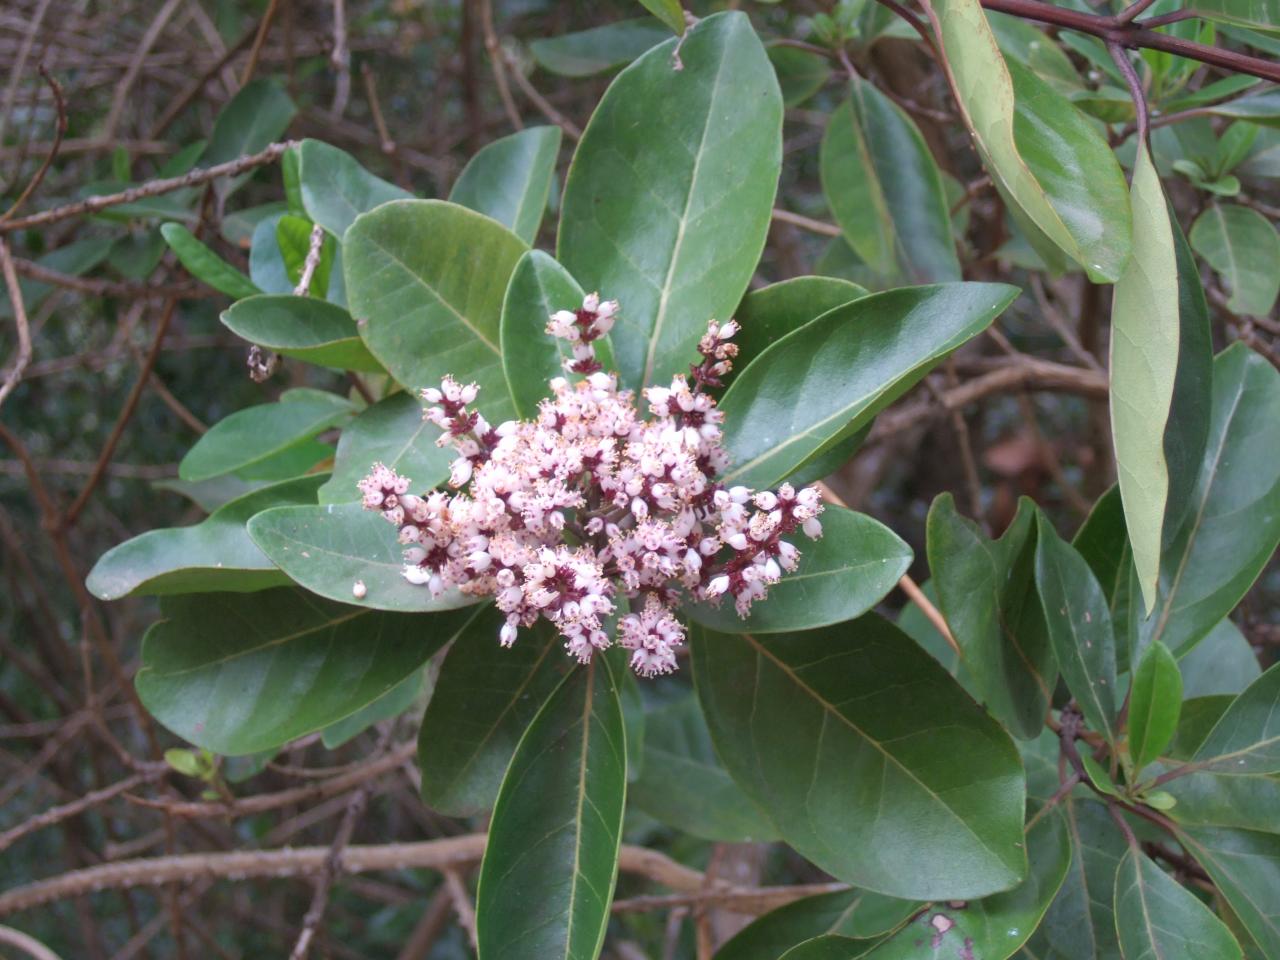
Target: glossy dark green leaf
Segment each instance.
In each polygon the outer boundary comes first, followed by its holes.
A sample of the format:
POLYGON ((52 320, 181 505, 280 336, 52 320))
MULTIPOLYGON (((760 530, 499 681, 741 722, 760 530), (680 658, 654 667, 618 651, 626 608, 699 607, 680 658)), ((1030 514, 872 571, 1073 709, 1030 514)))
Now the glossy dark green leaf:
POLYGON ((625 732, 618 692, 604 658, 598 656, 590 665, 571 671, 535 717, 517 747, 496 800, 481 869, 476 903, 478 951, 480 960, 543 960, 552 956, 569 960, 595 960, 603 944, 617 868, 626 790, 625 732))
POLYGON ((1071 861, 1071 847, 1063 816, 1057 811, 1051 811, 1036 822, 1026 834, 1030 871, 1022 882, 1014 889, 959 906, 952 904, 935 904, 865 957, 871 960, 950 960, 967 956, 986 960, 1004 960, 1014 954, 1027 940, 1038 925, 1062 885, 1071 861))
POLYGON ((672 70, 673 39, 647 52, 619 75, 599 103, 575 153, 564 191, 557 258, 585 288, 621 302, 621 317, 611 336, 625 386, 662 382, 686 370, 709 319, 728 320, 754 272, 768 231, 781 160, 782 99, 762 46, 743 12, 727 12, 702 19, 685 37, 680 51, 683 70, 672 70))
POLYGON ((1115 912, 1120 941, 1126 960, 1169 960, 1194 957, 1198 960, 1241 960, 1242 951, 1226 926, 1193 894, 1137 849, 1130 849, 1119 865, 1115 887, 1115 912))
POLYGON ((1064 680, 1091 727, 1112 742, 1116 739, 1118 702, 1123 696, 1118 690, 1114 631, 1106 597, 1085 560, 1060 538, 1045 514, 1038 514, 1035 563, 1036 583, 1052 648, 1064 680))
POLYGON ((767 50, 767 54, 777 76, 785 106, 792 107, 800 105, 820 90, 832 75, 831 63, 825 56, 790 46, 770 45, 767 50))
POLYGON ((510 275, 526 246, 516 236, 491 219, 450 202, 409 200, 389 203, 357 218, 343 240, 347 296, 351 311, 372 354, 410 392, 438 384, 445 375, 478 383, 482 392, 475 406, 495 423, 509 418, 512 408, 501 365, 499 331, 502 302, 510 275))
POLYGON ((310 473, 327 472, 327 466, 332 460, 335 448, 317 439, 304 439, 264 458, 237 469, 234 476, 257 485, 289 479, 310 473))
POLYGON ((410 478, 414 490, 424 491, 443 484, 449 475, 449 465, 456 455, 452 448, 436 445, 441 430, 423 417, 422 400, 401 391, 364 410, 345 426, 339 440, 331 479, 320 489, 320 503, 344 503, 360 500, 357 482, 368 474, 373 463, 380 462, 410 478))
POLYGON ((809 629, 853 619, 869 610, 893 589, 914 558, 910 547, 891 530, 871 517, 835 506, 828 506, 822 515, 823 537, 815 542, 797 533, 791 540, 802 552, 798 567, 770 589, 767 598, 754 604, 745 620, 739 616, 732 603, 692 605, 685 610, 694 621, 713 629, 731 632, 774 633, 809 629))
POLYGON ((299 148, 301 198, 307 215, 312 221, 321 225, 334 237, 341 240, 356 217, 387 201, 412 198, 408 192, 368 172, 350 155, 335 147, 317 140, 305 139, 299 148))
POLYGON ((180 224, 171 222, 163 225, 160 230, 163 238, 190 274, 222 293, 233 298, 249 297, 262 292, 249 278, 219 256, 209 247, 194 236, 188 228, 180 224))
POLYGON ((860 299, 825 313, 816 321, 774 343, 746 369, 737 374, 720 405, 726 416, 724 441, 733 462, 724 481, 759 488, 772 486, 827 448, 832 441, 856 431, 918 381, 948 353, 986 328, 1016 296, 1016 289, 1000 284, 960 283, 898 289, 860 299))
POLYGON ((986 17, 1004 55, 1014 57, 1060 92, 1068 96, 1084 88, 1084 82, 1069 57, 1042 29, 1013 15, 987 10, 986 17))
POLYGON ((820 155, 823 189, 834 214, 852 248, 870 268, 886 278, 902 277, 909 283, 959 281, 960 269, 952 236, 947 202, 939 169, 912 118, 869 82, 856 78, 851 83, 851 99, 833 112, 822 143, 820 155))
POLYGON ((1237 204, 1213 203, 1198 216, 1190 231, 1190 240, 1193 247, 1222 277, 1230 297, 1228 305, 1234 313, 1268 317, 1280 291, 1280 237, 1271 221, 1253 209, 1237 204))
POLYGON ((1248 640, 1230 620, 1224 619, 1207 634, 1204 639, 1178 662, 1183 681, 1183 696, 1187 699, 1222 694, 1238 694, 1262 674, 1258 658, 1248 640))
POLYGON ((1193 759, 1197 766, 1224 774, 1263 774, 1280 772, 1280 666, 1273 666, 1259 677, 1232 702, 1197 751, 1193 759))
POLYGON ((479 599, 449 590, 434 598, 426 585, 413 585, 403 578, 402 546, 397 540, 396 529, 377 513, 364 510, 360 502, 312 506, 280 507, 260 513, 249 522, 248 530, 255 543, 292 580, 312 592, 332 600, 379 610, 410 612, 449 610, 475 603, 479 599), (365 584, 365 596, 354 596, 356 582, 365 584))
POLYGON ((1118 487, 1112 486, 1097 501, 1072 540, 1072 545, 1086 561, 1108 599, 1114 622, 1118 610, 1127 611, 1127 607, 1120 608, 1122 592, 1127 594, 1130 559, 1124 516, 1118 487))
POLYGON ((240 300, 220 316, 223 324, 243 339, 281 354, 322 366, 366 372, 382 372, 382 367, 369 353, 351 316, 343 309, 313 297, 265 295, 240 300))
POLYGON ((989 541, 975 523, 957 513, 950 493, 938 496, 929 512, 927 531, 929 565, 942 612, 964 654, 964 664, 988 709, 1016 735, 1025 738, 1037 737, 1043 725, 1057 677, 1055 658, 1035 584, 1036 533, 1033 504, 1024 498, 1010 527, 999 540, 989 541))
POLYGON ((734 361, 735 370, 742 371, 769 346, 786 335, 816 319, 827 311, 867 295, 867 289, 848 281, 824 276, 803 276, 776 283, 748 292, 734 313, 742 328, 733 339, 740 351, 734 361))
POLYGON ((1280 460, 1269 452, 1280 448, 1280 374, 1263 358, 1237 342, 1215 358, 1208 441, 1186 516, 1176 533, 1169 537, 1162 557, 1158 598, 1153 614, 1143 621, 1136 604, 1132 612, 1139 648, 1159 639, 1177 656, 1184 655, 1235 607, 1280 543, 1280 460))
MULTIPOLYGON (((517 415, 526 419, 536 418, 539 402, 552 394, 548 385, 551 378, 567 376, 562 361, 573 356, 568 342, 545 332, 551 314, 559 310, 575 310, 582 306, 584 293, 566 270, 549 255, 539 250, 532 250, 525 254, 517 264, 510 280, 503 303, 500 336, 503 366, 517 415)), ((597 359, 607 371, 616 368, 608 336, 595 342, 597 359)))
POLYGON ((1164 437, 1173 396, 1179 358, 1179 291, 1175 246, 1163 190, 1146 148, 1140 147, 1135 163, 1131 196, 1135 238, 1132 259, 1118 280, 1112 308, 1111 371, 1111 417, 1117 472, 1137 579, 1147 613, 1155 602, 1165 516, 1168 504, 1170 473, 1164 449, 1164 437))
POLYGON ((574 663, 553 631, 544 628, 523 631, 511 648, 500 647, 497 637, 505 617, 492 607, 475 620, 447 653, 420 728, 419 749, 423 799, 432 809, 450 816, 468 816, 491 809, 514 749, 529 723, 574 663))
POLYGON ((827 872, 854 885, 905 898, 971 898, 1014 887, 1027 872, 1022 836, 1024 784, 1021 763, 1007 734, 968 697, 942 667, 889 622, 870 613, 854 622, 803 633, 735 636, 702 631, 693 640, 695 679, 717 752, 736 781, 770 815, 786 842, 827 872))
POLYGON ((1245 830, 1189 826, 1178 831, 1178 838, 1209 875, 1245 929, 1268 959, 1280 955, 1280 835, 1245 830))
POLYGON ((1172 740, 1176 729, 1182 698, 1182 683, 1176 660, 1163 643, 1155 642, 1146 649, 1134 670, 1128 718, 1128 733, 1129 751, 1135 770, 1139 771, 1162 753, 1172 740))
POLYGON ((183 739, 221 754, 236 755, 263 751, 343 719, 393 689, 477 615, 478 607, 428 619, 368 610, 321 600, 291 587, 251 594, 208 594, 165 598, 161 606, 165 618, 150 628, 143 643, 143 665, 135 680, 141 700, 155 718, 183 739))
POLYGON ((777 830, 757 805, 744 795, 717 759, 698 701, 693 694, 662 706, 646 714, 643 772, 630 788, 630 799, 635 806, 656 819, 693 836, 717 842, 758 842, 778 839, 777 830))
POLYGON ((846 938, 867 940, 892 930, 920 908, 918 902, 888 897, 867 891, 853 889, 803 898, 765 914, 739 932, 716 953, 715 960, 778 960, 788 949, 812 938, 833 935, 846 938))
POLYGON ((273 484, 232 499, 200 523, 190 527, 153 529, 109 550, 99 559, 85 581, 88 590, 102 600, 114 600, 125 596, 218 591, 253 591, 284 584, 289 581, 250 539, 245 526, 250 517, 270 507, 314 501, 323 474, 273 484))
POLYGON ((1125 841, 1102 804, 1094 800, 1069 797, 1060 804, 1071 842, 1071 863, 1062 886, 1024 951, 1027 960, 1122 960, 1113 912, 1113 892, 1118 863, 1127 850, 1125 841))
POLYGON ((1192 493, 1205 452, 1208 437, 1214 360, 1211 328, 1208 307, 1195 258, 1175 216, 1170 211, 1169 220, 1175 248, 1178 283, 1178 362, 1168 420, 1164 433, 1163 451, 1169 472, 1169 484, 1162 539, 1172 536, 1190 509, 1192 493))
POLYGON ((585 77, 605 72, 629 63, 654 46, 668 39, 671 32, 654 19, 643 17, 635 19, 618 21, 585 30, 534 40, 529 43, 529 50, 536 62, 549 72, 568 77, 585 77))
POLYGON ((183 480, 196 481, 240 470, 262 461, 318 434, 349 416, 352 409, 350 403, 338 395, 309 390, 292 399, 287 395, 279 402, 251 407, 233 413, 221 420, 199 439, 179 464, 179 475, 183 480))
MULTIPOLYGON (((208 144, 201 157, 201 166, 210 167, 258 152, 282 137, 298 109, 279 82, 270 78, 258 78, 243 85, 217 115, 208 144)), ((232 178, 222 178, 214 182, 215 191, 223 200, 252 176, 252 171, 232 178)))
POLYGON ((1113 282, 1119 278, 1130 255, 1131 223, 1123 174, 1110 148, 1097 127, 1059 93, 1016 60, 1005 62, 978 0, 934 0, 929 5, 936 16, 935 25, 957 100, 983 160, 997 187, 1039 253, 1058 260, 1054 247, 1085 269, 1094 281, 1113 282))
POLYGON ((450 201, 486 215, 507 227, 526 243, 534 243, 547 205, 563 131, 557 126, 535 126, 494 141, 475 154, 462 171, 449 196, 450 201))
POLYGON ((333 750, 350 741, 376 724, 395 718, 409 710, 424 694, 424 684, 428 667, 411 674, 385 694, 349 716, 321 730, 321 740, 326 749, 333 750))
MULTIPOLYGON (((916 603, 910 601, 899 614, 897 625, 949 672, 971 696, 978 700, 977 687, 969 673, 961 656, 946 640, 933 623, 916 603)), ((939 602, 933 581, 929 580, 919 586, 927 599, 936 607, 939 602)))

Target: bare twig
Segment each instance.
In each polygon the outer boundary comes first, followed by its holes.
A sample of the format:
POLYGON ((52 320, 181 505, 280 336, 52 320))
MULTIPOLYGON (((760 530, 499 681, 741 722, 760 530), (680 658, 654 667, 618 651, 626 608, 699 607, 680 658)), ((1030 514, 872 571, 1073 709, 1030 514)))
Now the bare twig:
POLYGON ((458 871, 446 868, 443 872, 445 888, 448 892, 451 904, 459 922, 466 932, 473 951, 478 949, 475 907, 458 871))
POLYGON ((0 218, 0 224, 12 218, 43 181, 59 151, 67 128, 66 105, 61 85, 48 71, 42 63, 38 68, 41 76, 49 86, 53 94, 56 107, 56 119, 54 139, 37 171, 16 200, 0 218))
MULTIPOLYGON (((49 879, 0 893, 0 916, 97 891, 190 882, 202 878, 308 877, 320 872, 331 851, 329 845, 293 848, 192 854, 114 862, 68 872, 49 879)), ((340 858, 343 872, 356 873, 385 870, 417 869, 456 870, 476 866, 483 854, 486 838, 482 833, 412 843, 346 847, 340 858)), ((703 873, 687 867, 652 849, 623 845, 618 866, 624 872, 642 875, 675 891, 686 893, 703 893, 703 873)))
POLYGON ((0 925, 0 944, 5 944, 21 950, 35 960, 60 960, 57 954, 39 941, 27 934, 7 926, 0 925))
POLYGON ((330 61, 336 73, 333 99, 329 111, 336 116, 342 116, 346 111, 350 96, 351 75, 345 0, 333 0, 334 16, 334 41, 330 61))
POLYGON ((576 141, 581 139, 582 130, 552 105, 532 84, 517 64, 511 62, 505 51, 499 48, 499 54, 505 59, 511 71, 511 75, 524 94, 544 116, 560 127, 568 138, 576 141))
POLYGON ((260 152, 210 167, 191 171, 181 176, 153 181, 117 193, 90 197, 84 200, 42 212, 0 223, 0 233, 45 226, 67 219, 97 212, 107 208, 173 192, 188 187, 203 184, 224 177, 230 177, 263 165, 276 162, 285 151, 296 144, 292 141, 284 141, 269 146, 260 152))
POLYGON ((799 227, 814 233, 831 237, 837 237, 842 235, 841 229, 836 225, 817 220, 774 207, 772 214, 773 220, 799 227))
POLYGON ((321 260, 326 233, 324 229, 320 224, 314 224, 309 237, 308 251, 305 258, 299 281, 293 292, 295 296, 308 296, 315 272, 321 260))
POLYGON ((259 24, 241 80, 241 86, 248 84, 256 71, 263 45, 268 34, 278 6, 279 0, 270 0, 259 24))
MULTIPOLYGON (((1146 145, 1149 122, 1149 109, 1142 84, 1125 50, 1117 42, 1109 42, 1106 48, 1126 81, 1136 112, 1136 130, 1141 144, 1146 145)), ((1145 0, 1139 0, 1138 5, 1145 0)))
POLYGON ((506 74, 506 59, 495 30, 491 0, 479 0, 479 5, 484 42, 501 101, 511 124, 518 130, 523 129, 524 125, 511 95, 506 74))
POLYGON ((118 124, 131 90, 142 68, 144 60, 182 0, 167 0, 156 13, 139 43, 124 76, 115 88, 114 96, 101 132, 100 138, 106 146, 113 142, 118 124))
POLYGON ((32 357, 32 347, 28 320, 22 295, 7 242, 0 235, 0 270, 2 270, 6 288, 13 310, 17 333, 18 344, 13 364, 11 369, 0 386, 0 405, 16 387, 32 357))

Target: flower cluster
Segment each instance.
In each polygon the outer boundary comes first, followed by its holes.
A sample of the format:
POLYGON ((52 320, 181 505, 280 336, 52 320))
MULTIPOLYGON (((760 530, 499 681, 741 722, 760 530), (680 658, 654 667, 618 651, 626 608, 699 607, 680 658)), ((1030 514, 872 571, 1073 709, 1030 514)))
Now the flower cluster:
POLYGON ((634 395, 601 369, 592 343, 610 330, 619 306, 592 293, 576 311, 560 310, 549 319, 548 332, 573 344, 566 369, 584 379, 555 378, 535 420, 491 425, 471 407, 479 390, 446 377, 440 387, 423 390, 427 418, 443 430, 438 443, 456 448, 449 484, 460 491, 410 495, 408 479, 379 463, 359 485, 365 506, 398 527, 405 550, 404 578, 437 594, 449 589, 492 598, 506 618, 499 637, 503 645, 514 643, 519 629, 544 618, 556 627, 570 654, 584 662, 614 642, 631 652, 631 667, 644 677, 672 672, 686 632, 674 613, 685 599, 718 603, 730 595, 740 617, 798 562, 799 552, 786 538, 800 530, 811 539, 821 536, 821 502, 814 488, 755 492, 715 481, 729 461, 721 443, 723 415, 705 388, 718 386, 731 368, 737 323, 711 324, 698 346, 702 360, 668 385, 644 389, 648 418, 638 412, 634 395))

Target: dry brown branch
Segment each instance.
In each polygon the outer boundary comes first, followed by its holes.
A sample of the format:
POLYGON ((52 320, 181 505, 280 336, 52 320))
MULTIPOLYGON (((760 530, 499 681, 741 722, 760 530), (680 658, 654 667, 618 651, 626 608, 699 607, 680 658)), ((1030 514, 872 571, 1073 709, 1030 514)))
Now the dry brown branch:
MULTIPOLYGON (((0 917, 91 892, 190 882, 194 880, 306 877, 319 873, 332 850, 328 845, 275 850, 200 853, 117 862, 76 870, 0 894, 0 917)), ((482 858, 486 837, 483 833, 411 843, 347 847, 341 854, 341 869, 350 873, 410 869, 457 870, 475 866, 482 858)), ((640 875, 679 893, 705 893, 702 874, 654 850, 624 845, 620 852, 620 870, 640 875)))
POLYGON ((61 86, 42 63, 39 67, 39 74, 49 86, 54 96, 56 111, 55 136, 40 166, 27 185, 10 207, 0 217, 0 223, 11 219, 39 187, 57 156, 61 147, 67 127, 66 105, 61 86))
POLYGON ((842 231, 838 226, 820 221, 784 210, 776 208, 772 211, 772 217, 775 221, 789 224, 824 236, 837 237, 842 235, 842 231))
POLYGON ((33 937, 20 931, 0 924, 0 944, 6 944, 20 950, 36 960, 60 960, 57 954, 33 937))
POLYGON ((167 0, 156 13, 143 36, 123 77, 116 86, 114 96, 100 135, 101 140, 105 146, 113 144, 116 131, 126 103, 147 55, 182 0, 167 0))

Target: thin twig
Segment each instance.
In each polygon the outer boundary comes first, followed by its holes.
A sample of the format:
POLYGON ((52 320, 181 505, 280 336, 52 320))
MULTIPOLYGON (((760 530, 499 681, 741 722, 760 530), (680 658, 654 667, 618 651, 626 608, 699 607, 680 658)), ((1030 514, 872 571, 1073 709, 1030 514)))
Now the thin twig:
POLYGON ((0 235, 0 265, 8 294, 13 310, 17 333, 18 344, 13 365, 0 387, 0 406, 16 387, 32 357, 32 346, 29 325, 21 290, 7 242, 0 235))
POLYGON ((502 104, 509 120, 517 130, 522 130, 524 126, 511 94, 506 75, 506 59, 495 30, 491 0, 480 0, 479 4, 484 42, 502 104))
POLYGON ((137 47, 125 74, 116 87, 100 137, 105 145, 113 142, 118 124, 132 88, 143 65, 143 61, 182 0, 166 0, 162 7, 157 11, 137 47))
POLYGON ((1118 43, 1109 42, 1106 48, 1126 81, 1136 112, 1136 131, 1141 144, 1146 146, 1149 122, 1149 109, 1142 85, 1127 54, 1118 43))
POLYGON ((61 85, 49 72, 43 63, 38 68, 40 75, 50 87, 54 97, 56 109, 56 119, 54 139, 40 167, 16 200, 0 218, 0 223, 11 219, 41 184, 60 150, 67 127, 66 105, 61 85))
POLYGON ((267 7, 259 24, 241 80, 241 86, 247 85, 255 73, 265 39, 268 34, 277 9, 279 0, 269 0, 267 7))
POLYGON ((295 296, 308 296, 313 278, 321 259, 326 234, 324 228, 319 224, 314 224, 310 233, 308 251, 305 258, 299 281, 293 292, 295 296))
POLYGON ((460 875, 456 870, 446 869, 443 873, 444 884, 449 896, 455 915, 467 934, 472 950, 478 950, 475 908, 460 875))
POLYGON ((248 155, 207 168, 193 170, 181 176, 151 181, 118 193, 94 196, 77 202, 9 221, 0 224, 0 233, 45 226, 67 219, 97 212, 107 208, 173 192, 188 187, 203 184, 224 177, 229 177, 263 165, 276 162, 287 149, 297 144, 293 140, 273 144, 256 154, 248 155))
POLYGON ((35 960, 60 960, 57 954, 35 938, 23 932, 0 924, 0 942, 21 950, 35 960))
POLYGON ((342 116, 346 111, 350 95, 350 59, 345 0, 333 0, 334 16, 334 41, 330 61, 336 73, 333 99, 330 108, 330 113, 335 116, 342 116))
POLYGON ((772 212, 772 220, 793 225, 814 233, 831 237, 837 237, 842 235, 842 231, 838 226, 790 212, 779 208, 774 208, 772 212))
POLYGON ((499 49, 500 55, 506 58, 513 78, 524 94, 544 116, 560 127, 570 139, 577 141, 581 139, 582 130, 558 110, 536 89, 518 66, 507 58, 505 50, 499 49))

